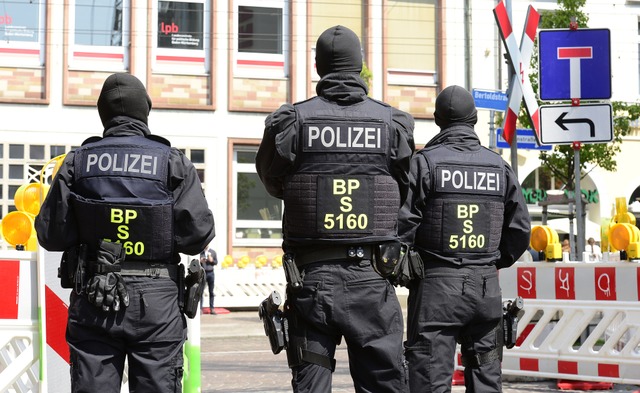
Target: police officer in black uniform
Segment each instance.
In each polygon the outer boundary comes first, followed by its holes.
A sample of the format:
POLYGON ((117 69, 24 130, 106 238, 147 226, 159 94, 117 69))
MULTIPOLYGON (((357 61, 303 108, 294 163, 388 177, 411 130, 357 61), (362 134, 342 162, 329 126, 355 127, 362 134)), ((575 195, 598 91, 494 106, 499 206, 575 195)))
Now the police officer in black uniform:
POLYGON ((183 365, 183 347, 186 337, 186 321, 179 307, 179 253, 198 255, 215 236, 213 216, 207 205, 197 173, 192 163, 165 139, 151 134, 147 125, 151 102, 143 84, 135 77, 126 73, 117 73, 106 78, 97 103, 98 111, 104 127, 103 137, 91 137, 77 149, 67 154, 53 182, 35 222, 39 243, 47 250, 64 251, 61 272, 71 264, 82 266, 74 269, 66 336, 70 349, 72 392, 120 392, 126 357, 128 361, 128 382, 131 391, 150 392, 181 392, 183 365))
POLYGON ((318 96, 293 105, 285 104, 266 118, 264 135, 256 159, 258 174, 270 194, 284 200, 285 212, 283 221, 285 265, 293 260, 304 281, 300 290, 288 289, 286 305, 290 340, 287 351, 294 392, 330 392, 335 350, 344 336, 349 355, 351 375, 357 392, 396 393, 407 389, 402 345, 403 331, 402 310, 392 285, 374 271, 372 264, 374 249, 385 242, 397 240, 397 214, 408 189, 408 173, 413 149, 413 117, 367 96, 368 88, 359 75, 363 65, 359 38, 354 32, 342 26, 333 26, 321 34, 316 44, 316 67, 321 78, 316 87, 318 96))
POLYGON ((482 146, 474 130, 477 119, 477 113, 472 95, 461 86, 449 86, 438 95, 435 106, 435 122, 442 130, 412 159, 410 192, 400 212, 399 227, 401 238, 418 251, 424 263, 424 278, 411 283, 408 304, 406 355, 409 366, 410 392, 450 392, 454 367, 456 341, 461 343, 462 359, 467 392, 502 392, 501 377, 502 335, 501 320, 503 309, 497 270, 511 266, 528 247, 530 232, 530 216, 517 178, 507 163, 496 153, 482 146))

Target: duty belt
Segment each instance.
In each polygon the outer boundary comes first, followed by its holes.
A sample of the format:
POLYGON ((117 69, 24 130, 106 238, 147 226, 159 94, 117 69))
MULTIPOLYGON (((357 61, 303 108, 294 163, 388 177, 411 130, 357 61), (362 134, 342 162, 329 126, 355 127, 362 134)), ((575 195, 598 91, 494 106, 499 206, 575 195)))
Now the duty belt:
POLYGON ((178 278, 178 266, 164 263, 135 262, 131 261, 129 262, 125 261, 120 272, 121 276, 133 276, 156 277, 161 277, 170 278, 176 282, 178 278))
POLYGON ((371 245, 365 245, 361 246, 334 246, 323 248, 318 248, 311 250, 298 250, 294 252, 296 265, 300 266, 312 263, 319 262, 336 260, 353 261, 358 261, 364 259, 372 260, 373 253, 371 245))

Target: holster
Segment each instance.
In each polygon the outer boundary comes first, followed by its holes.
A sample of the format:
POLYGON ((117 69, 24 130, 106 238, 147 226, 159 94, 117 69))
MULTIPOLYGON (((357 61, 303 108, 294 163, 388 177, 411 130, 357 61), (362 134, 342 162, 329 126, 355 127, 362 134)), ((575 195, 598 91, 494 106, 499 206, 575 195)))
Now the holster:
POLYGON ((184 295, 184 302, 182 310, 185 315, 191 319, 192 319, 197 315, 198 306, 204 290, 205 278, 205 272, 198 260, 192 259, 189 265, 185 282, 186 285, 184 295))
POLYGON ((328 369, 334 372, 336 363, 335 359, 325 355, 308 350, 307 345, 307 328, 305 322, 300 319, 295 313, 288 311, 285 304, 285 314, 289 324, 288 342, 286 348, 288 364, 291 369, 302 365, 305 363, 312 363, 328 369))
POLYGON ((287 347, 288 343, 288 323, 287 319, 279 308, 282 302, 280 295, 277 291, 273 291, 266 299, 262 301, 259 307, 259 317, 263 322, 265 334, 269 339, 271 349, 274 354, 277 354, 287 347))
POLYGON ((78 294, 81 293, 84 287, 86 278, 87 250, 87 244, 79 244, 68 249, 63 253, 58 270, 58 278, 60 278, 61 287, 68 289, 75 289, 78 294))
POLYGON ((524 302, 523 298, 518 296, 514 300, 510 300, 503 304, 503 317, 502 321, 503 337, 504 346, 509 349, 515 346, 517 338, 517 323, 524 313, 524 302))

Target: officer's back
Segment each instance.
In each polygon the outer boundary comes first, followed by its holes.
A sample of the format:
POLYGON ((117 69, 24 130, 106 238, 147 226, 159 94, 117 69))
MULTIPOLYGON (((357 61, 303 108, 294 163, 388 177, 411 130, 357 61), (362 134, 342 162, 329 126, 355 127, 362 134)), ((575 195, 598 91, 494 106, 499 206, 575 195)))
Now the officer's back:
POLYGON ((105 80, 96 106, 104 127, 103 136, 89 138, 77 149, 67 154, 53 182, 35 223, 40 244, 49 251, 64 251, 60 268, 62 286, 72 287, 66 336, 71 356, 71 387, 74 392, 120 391, 126 358, 128 362, 129 385, 132 391, 174 392, 180 390, 183 364, 182 348, 186 338, 186 324, 179 299, 184 290, 183 273, 179 267, 180 253, 195 255, 204 249, 214 236, 214 223, 194 167, 184 155, 163 138, 152 135, 147 124, 152 103, 143 84, 133 75, 118 72, 105 80))
POLYGON ((334 26, 321 34, 316 45, 316 67, 321 78, 316 87, 317 97, 294 104, 286 104, 266 118, 264 135, 256 159, 257 172, 269 193, 284 200, 283 241, 285 271, 288 275, 287 306, 288 334, 287 358, 292 371, 292 384, 294 391, 330 392, 336 345, 344 338, 349 348, 350 367, 356 391, 403 392, 406 387, 402 351, 403 320, 400 306, 392 285, 374 270, 374 255, 379 246, 397 242, 397 213, 407 189, 410 158, 413 153, 413 120, 410 115, 367 96, 368 88, 359 75, 363 65, 360 41, 356 34, 343 26, 334 26))

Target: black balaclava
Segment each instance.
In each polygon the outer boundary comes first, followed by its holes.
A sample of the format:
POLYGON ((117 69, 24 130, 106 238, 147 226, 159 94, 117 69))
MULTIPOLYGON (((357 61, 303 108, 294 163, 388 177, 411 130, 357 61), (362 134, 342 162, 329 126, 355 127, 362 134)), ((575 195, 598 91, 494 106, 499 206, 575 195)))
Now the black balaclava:
POLYGON ((351 30, 343 26, 338 25, 325 30, 319 37, 316 44, 316 65, 318 74, 321 78, 330 73, 340 72, 353 73, 359 74, 362 69, 362 57, 360 40, 356 34, 351 30))
POLYGON ((442 129, 444 129, 455 123, 464 123, 473 126, 477 123, 477 112, 473 97, 467 90, 462 87, 456 85, 452 85, 444 89, 438 96, 436 100, 434 116, 436 124, 442 129))
POLYGON ((137 119, 148 125, 148 115, 152 106, 151 100, 142 82, 133 75, 126 73, 116 73, 109 76, 104 83, 99 97, 97 103, 98 110, 102 123, 105 127, 110 120, 117 116, 126 116, 137 119))

